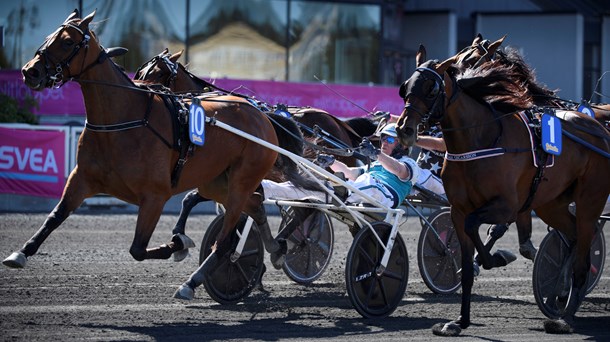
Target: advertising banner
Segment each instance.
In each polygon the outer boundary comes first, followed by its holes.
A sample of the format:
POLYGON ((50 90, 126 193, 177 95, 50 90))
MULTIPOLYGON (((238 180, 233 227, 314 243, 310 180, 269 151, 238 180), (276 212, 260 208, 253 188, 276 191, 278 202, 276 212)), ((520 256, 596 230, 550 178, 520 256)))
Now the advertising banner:
POLYGON ((46 89, 42 91, 33 91, 24 84, 20 70, 2 70, 0 73, 0 92, 19 100, 23 100, 27 97, 34 97, 39 105, 39 109, 33 108, 32 111, 35 114, 50 115, 77 115, 81 116, 85 113, 82 93, 79 84, 75 82, 69 82, 60 88, 56 89, 46 89))
MULTIPOLYGON (((324 110, 337 117, 342 118, 362 117, 367 115, 367 111, 385 111, 399 116, 404 104, 398 94, 398 87, 355 85, 343 85, 335 84, 327 85, 320 83, 303 83, 271 81, 228 79, 216 79, 213 83, 226 90, 254 97, 270 105, 284 104, 290 106, 314 107, 324 110)), ((77 82, 72 81, 67 83, 59 89, 46 89, 40 92, 30 90, 23 82, 21 73, 17 70, 2 70, 0 74, 0 92, 17 99, 23 99, 28 96, 35 98, 39 104, 39 109, 34 109, 34 113, 42 115, 76 115, 83 116, 85 112, 83 97, 80 87, 77 82)))
POLYGON ((65 130, 35 130, 0 127, 0 193, 8 193, 56 198, 61 197, 65 182, 67 150, 65 130))

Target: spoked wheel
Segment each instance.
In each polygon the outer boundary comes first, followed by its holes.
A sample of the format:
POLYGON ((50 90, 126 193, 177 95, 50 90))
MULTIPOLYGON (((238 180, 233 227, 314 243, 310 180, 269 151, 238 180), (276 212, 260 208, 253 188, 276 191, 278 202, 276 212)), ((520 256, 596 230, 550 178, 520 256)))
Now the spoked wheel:
POLYGON ((431 223, 429 227, 424 221, 419 238, 417 254, 419 271, 425 283, 430 290, 438 294, 450 294, 456 292, 461 284, 461 273, 457 272, 461 269, 461 250, 459 241, 452 222, 449 208, 443 208, 432 214, 428 220, 431 223))
MULTIPOLYGON (((536 302, 544 315, 550 318, 557 318, 561 316, 566 308, 571 290, 572 280, 572 260, 570 255, 572 249, 566 237, 559 231, 552 229, 545 237, 541 243, 534 262, 533 277, 533 289, 536 302)), ((590 251, 591 267, 587 279, 587 294, 591 292, 600 280, 605 262, 606 251, 604 234, 602 228, 605 221, 601 221, 597 234, 593 238, 590 251)))
POLYGON ((405 244, 401 236, 397 233, 386 269, 379 274, 379 268, 384 252, 384 246, 387 242, 392 228, 390 224, 383 222, 375 222, 371 225, 383 243, 382 245, 370 228, 363 228, 356 234, 346 259, 346 285, 349 298, 356 310, 365 318, 382 317, 388 316, 397 308, 405 293, 408 280, 408 257, 405 244))
POLYGON ((591 292, 596 287, 598 283, 601 278, 603 269, 605 264, 606 249, 605 242, 605 237, 603 232, 603 228, 606 221, 604 220, 599 220, 598 233, 595 235, 591 245, 591 250, 590 254, 591 262, 591 267, 589 275, 588 280, 587 294, 591 292))
MULTIPOLYGON (((237 224, 237 228, 230 236, 232 248, 230 252, 220 257, 216 266, 208 271, 205 276, 204 285, 206 290, 212 299, 222 304, 228 304, 237 302, 249 295, 260 278, 263 271, 264 263, 264 250, 260 235, 255 222, 249 233, 241 255, 234 263, 230 258, 234 251, 239 241, 238 231, 241 235, 247 218, 243 213, 237 224)), ((215 242, 218 234, 221 230, 224 219, 224 213, 214 219, 208 228, 203 238, 201 246, 199 263, 201 264, 211 252, 211 248, 215 242)))
POLYGON ((559 318, 565 310, 570 296, 572 282, 571 257, 571 249, 566 239, 559 231, 552 229, 545 237, 540 245, 534 261, 533 276, 532 281, 535 300, 541 311, 544 315, 552 319, 559 318))
POLYGON ((323 274, 330 262, 333 251, 334 237, 334 232, 331 220, 326 213, 319 210, 307 208, 297 208, 305 213, 302 221, 297 215, 294 207, 289 207, 283 212, 283 216, 280 228, 280 236, 285 228, 291 231, 285 238, 287 242, 287 252, 283 270, 286 275, 295 282, 302 284, 309 284, 316 280, 323 274))

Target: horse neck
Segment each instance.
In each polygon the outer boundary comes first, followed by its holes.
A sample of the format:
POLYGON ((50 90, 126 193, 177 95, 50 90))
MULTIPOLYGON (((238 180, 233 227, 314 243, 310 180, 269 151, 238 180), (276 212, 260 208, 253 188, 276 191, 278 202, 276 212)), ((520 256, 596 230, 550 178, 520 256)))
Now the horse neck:
MULTIPOLYGON (((145 109, 141 108, 148 101, 136 101, 139 97, 144 98, 149 96, 136 90, 133 83, 114 63, 109 57, 107 59, 84 72, 76 81, 80 84, 85 104, 87 121, 95 125, 113 124, 133 120, 141 119, 145 109)), ((89 54, 93 53, 97 56, 100 52, 90 46, 89 54)))
POLYGON ((494 147, 502 133, 502 129, 500 121, 493 121, 494 115, 490 107, 478 102, 461 91, 456 98, 445 108, 445 112, 440 123, 443 130, 443 135, 448 152, 458 154, 494 147))
POLYGON ((174 82, 173 91, 178 92, 199 91, 203 91, 203 85, 199 84, 188 75, 183 70, 179 69, 178 74, 174 82))

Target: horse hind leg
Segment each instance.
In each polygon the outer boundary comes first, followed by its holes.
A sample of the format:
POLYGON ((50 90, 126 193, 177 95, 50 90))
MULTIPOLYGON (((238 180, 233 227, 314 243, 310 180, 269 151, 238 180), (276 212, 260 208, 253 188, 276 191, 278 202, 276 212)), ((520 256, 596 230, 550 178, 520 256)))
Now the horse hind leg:
POLYGON ((534 261, 535 257, 537 253, 537 248, 533 244, 531 240, 532 228, 532 217, 530 211, 523 213, 519 214, 516 221, 516 226, 518 231, 519 247, 519 251, 522 256, 527 259, 534 261))

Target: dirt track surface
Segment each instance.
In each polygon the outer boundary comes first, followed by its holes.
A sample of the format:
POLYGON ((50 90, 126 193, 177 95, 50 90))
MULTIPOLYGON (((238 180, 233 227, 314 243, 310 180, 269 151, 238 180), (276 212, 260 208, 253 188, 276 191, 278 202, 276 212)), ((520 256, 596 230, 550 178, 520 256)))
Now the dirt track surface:
MULTIPOLYGON (((267 272, 263 278, 267 293, 256 290, 240 304, 220 305, 210 298, 203 287, 198 288, 194 301, 184 302, 172 298, 173 293, 197 266, 200 243, 206 228, 214 217, 210 215, 194 215, 188 220, 187 233, 197 244, 190 257, 178 264, 170 260, 134 261, 128 251, 135 230, 136 215, 100 215, 74 214, 46 240, 37 254, 29 259, 25 269, 10 269, 0 265, 0 339, 4 341, 179 341, 213 341, 241 340, 262 341, 295 340, 392 341, 397 340, 447 340, 433 335, 430 328, 437 323, 457 318, 460 307, 460 292, 453 295, 435 295, 427 288, 420 277, 415 258, 420 227, 417 219, 411 218, 401 226, 401 233, 407 245, 410 273, 407 291, 401 304, 389 318, 375 320, 364 320, 350 304, 345 288, 345 260, 352 239, 345 225, 335 222, 335 249, 331 264, 324 275, 310 286, 299 285, 289 280, 283 271, 273 269, 266 255, 267 272)), ((547 335, 543 329, 544 318, 535 303, 531 284, 532 262, 520 257, 506 268, 484 271, 475 281, 472 308, 472 325, 464 331, 458 341, 517 341, 610 340, 610 272, 607 262, 603 277, 597 287, 585 300, 579 312, 576 333, 571 335, 547 335)), ((0 214, 0 258, 4 258, 21 247, 39 227, 47 215, 33 214, 0 214)), ((169 241, 176 215, 163 215, 149 246, 156 246, 169 241)), ((517 230, 513 226, 497 244, 499 248, 517 250, 517 230)), ((533 240, 537 246, 546 232, 546 226, 536 219, 533 240)), ((271 227, 279 227, 279 217, 271 217, 271 227)))

